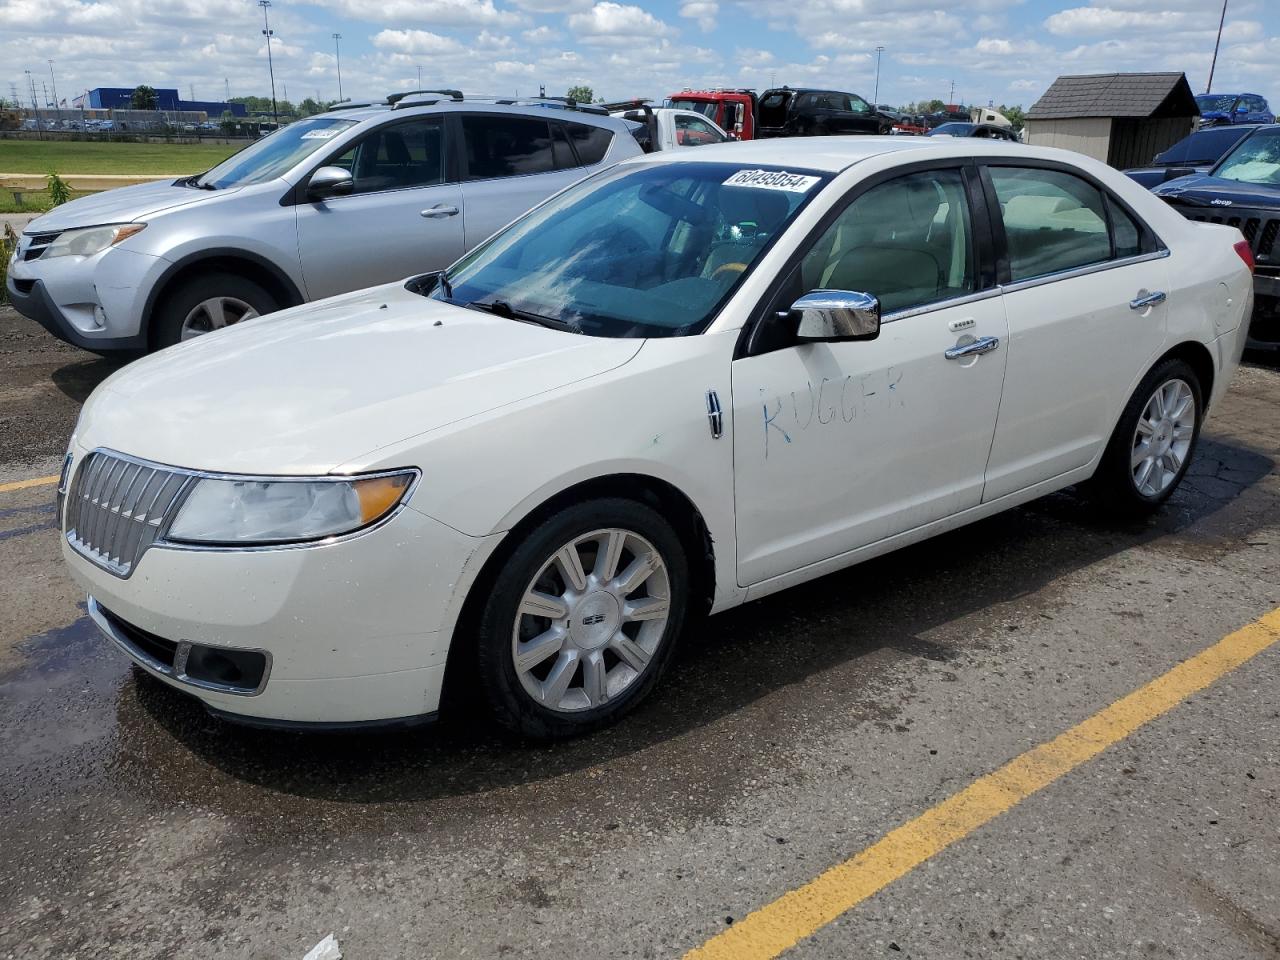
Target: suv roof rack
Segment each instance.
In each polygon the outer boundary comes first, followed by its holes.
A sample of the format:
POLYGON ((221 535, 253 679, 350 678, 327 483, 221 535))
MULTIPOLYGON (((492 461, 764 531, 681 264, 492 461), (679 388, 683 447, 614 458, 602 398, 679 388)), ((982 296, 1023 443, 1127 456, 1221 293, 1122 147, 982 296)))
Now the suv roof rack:
POLYGON ((421 94, 437 94, 448 97, 456 102, 464 99, 461 91, 453 89, 425 89, 421 90, 413 90, 388 94, 384 102, 394 108, 398 104, 409 97, 421 94))
POLYGON ((325 112, 334 112, 344 110, 369 107, 376 105, 372 102, 347 102, 329 107, 325 112))

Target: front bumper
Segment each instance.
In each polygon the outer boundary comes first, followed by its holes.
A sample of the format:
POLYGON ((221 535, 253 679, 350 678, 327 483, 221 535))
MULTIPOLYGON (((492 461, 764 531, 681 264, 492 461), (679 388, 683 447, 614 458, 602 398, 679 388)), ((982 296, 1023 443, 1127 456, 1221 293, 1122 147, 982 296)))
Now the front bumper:
POLYGON ((73 577, 90 594, 90 613, 108 638, 155 678, 202 701, 213 713, 257 725, 351 727, 428 717, 438 709, 451 633, 456 588, 483 540, 465 536, 409 507, 381 526, 331 543, 305 547, 247 550, 193 549, 159 544, 147 550, 128 579, 118 578, 79 553, 63 537, 63 555, 73 577), (184 644, 221 651, 244 651, 266 655, 261 681, 234 690, 192 678, 165 649, 184 644))
POLYGON ((1254 308, 1249 327, 1248 345, 1249 349, 1275 351, 1280 350, 1280 275, 1254 274, 1254 308))

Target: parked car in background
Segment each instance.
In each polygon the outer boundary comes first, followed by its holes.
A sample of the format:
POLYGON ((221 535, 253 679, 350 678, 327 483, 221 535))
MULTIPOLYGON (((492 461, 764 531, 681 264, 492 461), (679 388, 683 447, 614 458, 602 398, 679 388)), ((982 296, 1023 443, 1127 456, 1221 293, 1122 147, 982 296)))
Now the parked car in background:
POLYGON ((968 122, 952 121, 940 125, 928 131, 927 136, 945 136, 1000 140, 1010 142, 1020 142, 1017 134, 1010 128, 993 125, 968 122))
POLYGON ((903 113, 887 104, 875 104, 876 111, 891 120, 895 124, 903 120, 905 116, 903 113))
POLYGON ((890 133, 896 135, 923 136, 929 132, 929 127, 926 118, 922 115, 905 115, 892 126, 890 133))
POLYGON ((446 266, 509 221, 582 176, 642 152, 627 123, 602 111, 548 110, 535 103, 497 102, 417 92, 374 104, 355 104, 289 124, 200 175, 113 190, 74 200, 31 222, 24 230, 8 273, 8 293, 18 310, 64 340, 95 352, 142 351, 161 347, 288 306, 446 266))
POLYGON ((734 140, 727 133, 702 113, 687 110, 663 107, 655 108, 644 104, 631 108, 610 111, 612 115, 642 126, 633 133, 645 152, 650 152, 714 144, 734 140))
POLYGON ((1236 144, 1206 173, 1189 175, 1157 186, 1153 192, 1185 217, 1194 221, 1227 225, 1241 231, 1254 268, 1255 307, 1249 332, 1249 347, 1280 352, 1280 126, 1272 124, 1256 128, 1236 144))
POLYGON ((1239 359, 1251 280, 1235 229, 1188 222, 1119 172, 1077 153, 975 140, 847 137, 813 142, 769 140, 659 153, 594 174, 522 217, 444 273, 348 294, 188 342, 120 370, 85 402, 65 463, 58 512, 64 557, 99 628, 144 670, 225 717, 272 726, 401 724, 436 714, 445 684, 466 683, 508 729, 530 737, 572 736, 612 722, 641 702, 662 677, 688 618, 730 608, 1082 482, 1122 517, 1148 514, 1173 494, 1191 464, 1204 415, 1224 394, 1239 359))
POLYGON ((888 134, 894 123, 882 115, 867 101, 855 94, 829 90, 784 87, 767 90, 760 96, 758 112, 758 137, 816 136, 858 134, 888 134))
POLYGON ((1123 171, 1137 182, 1149 189, 1167 181, 1191 174, 1207 172, 1231 147, 1258 128, 1253 125, 1227 125, 1206 127, 1191 134, 1156 156, 1149 167, 1132 169, 1123 171))
POLYGON ((1207 126, 1242 123, 1247 124, 1270 124, 1275 122, 1276 118, 1265 98, 1258 94, 1246 93, 1236 94, 1204 94, 1194 97, 1200 110, 1202 126, 1207 126))
POLYGON ((665 102, 664 106, 701 113, 736 140, 750 140, 756 138, 757 95, 754 90, 742 88, 699 90, 686 89, 670 95, 665 102))

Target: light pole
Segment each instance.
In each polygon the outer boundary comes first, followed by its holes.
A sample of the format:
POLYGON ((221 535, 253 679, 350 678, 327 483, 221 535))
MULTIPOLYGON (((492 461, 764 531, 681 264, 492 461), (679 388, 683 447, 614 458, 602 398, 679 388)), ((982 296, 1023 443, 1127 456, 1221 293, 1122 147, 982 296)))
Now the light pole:
POLYGON ((31 100, 35 116, 37 130, 39 139, 43 139, 43 129, 34 81, 33 75, 29 69, 24 69, 30 89, 31 100))
POLYGON ((878 105, 878 90, 880 78, 881 56, 885 48, 882 44, 875 47, 876 56, 875 89, 873 97, 874 105, 878 105))
POLYGON ((268 11, 271 5, 270 0, 258 0, 258 5, 263 9, 264 17, 264 28, 262 32, 266 39, 269 65, 269 70, 271 85, 273 112, 273 121, 278 129, 278 109, 276 100, 271 44, 273 33, 269 27, 268 18, 268 11))
POLYGON ((420 89, 422 85, 422 81, 421 77, 422 73, 421 66, 417 66, 417 87, 420 89))
POLYGON ((1205 89, 1205 93, 1210 93, 1212 85, 1225 19, 1225 15, 1227 10, 1228 0, 1223 0, 1223 5, 1213 53, 1207 84, 1205 89))
POLYGON ((337 72, 339 99, 341 103, 343 99, 339 43, 342 38, 340 33, 335 32, 331 35, 335 43, 335 57, 337 68, 337 72))

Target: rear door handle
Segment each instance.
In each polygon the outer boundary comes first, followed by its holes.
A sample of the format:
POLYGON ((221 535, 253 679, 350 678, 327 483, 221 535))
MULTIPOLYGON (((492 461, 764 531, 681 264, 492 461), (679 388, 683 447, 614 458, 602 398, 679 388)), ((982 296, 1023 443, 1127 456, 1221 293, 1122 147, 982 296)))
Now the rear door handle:
POLYGON ((998 349, 1000 339, 993 337, 984 337, 967 344, 961 345, 947 349, 944 353, 944 357, 949 360, 962 359, 966 357, 986 354, 998 349))
POLYGON ((419 214, 424 218, 430 218, 435 219, 453 216, 459 213, 458 206, 437 205, 437 206, 422 210, 419 214))
POLYGON ((1139 295, 1129 303, 1130 308, 1134 310, 1141 310, 1154 305, 1164 302, 1167 298, 1167 294, 1162 291, 1149 292, 1143 291, 1139 291, 1139 295))

